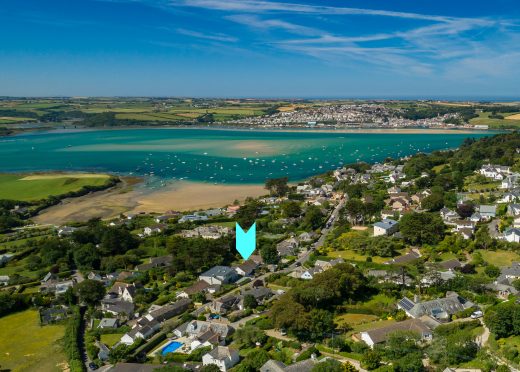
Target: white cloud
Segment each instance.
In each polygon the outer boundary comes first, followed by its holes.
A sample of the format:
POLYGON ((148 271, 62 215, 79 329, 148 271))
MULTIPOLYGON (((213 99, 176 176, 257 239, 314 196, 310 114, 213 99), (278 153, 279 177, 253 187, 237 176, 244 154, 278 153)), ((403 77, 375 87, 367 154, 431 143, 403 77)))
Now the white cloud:
POLYGON ((180 34, 187 36, 203 39, 215 41, 228 42, 235 42, 239 40, 235 37, 219 33, 220 34, 211 34, 180 28, 179 27, 176 31, 180 34))

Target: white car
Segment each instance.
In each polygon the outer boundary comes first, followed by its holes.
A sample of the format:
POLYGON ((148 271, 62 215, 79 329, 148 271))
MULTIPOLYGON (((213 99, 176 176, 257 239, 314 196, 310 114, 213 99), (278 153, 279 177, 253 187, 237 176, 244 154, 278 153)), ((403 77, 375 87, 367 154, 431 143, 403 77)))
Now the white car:
POLYGON ((476 319, 482 317, 483 315, 482 311, 478 310, 478 311, 473 312, 470 317, 473 319, 476 319))

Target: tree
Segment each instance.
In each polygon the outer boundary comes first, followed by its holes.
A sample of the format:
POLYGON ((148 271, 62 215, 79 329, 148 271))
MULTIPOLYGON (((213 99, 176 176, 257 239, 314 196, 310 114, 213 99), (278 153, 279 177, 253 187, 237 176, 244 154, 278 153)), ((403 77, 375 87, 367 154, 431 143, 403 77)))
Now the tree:
POLYGON ((361 366, 369 370, 375 369, 379 367, 381 362, 381 355, 377 352, 373 350, 368 350, 362 355, 361 362, 361 366))
POLYGON ((307 207, 304 218, 303 223, 303 227, 306 228, 314 230, 320 227, 323 223, 323 218, 324 218, 323 214, 320 209, 316 206, 310 205, 312 206, 307 207))
POLYGON ((257 301, 253 295, 249 294, 248 294, 244 296, 243 303, 245 309, 255 309, 258 305, 257 301))
POLYGON ((265 350, 261 349, 255 349, 247 354, 245 358, 240 364, 240 365, 236 367, 237 372, 254 372, 259 370, 270 358, 269 354, 265 350))
POLYGON ((241 328, 238 328, 234 335, 234 341, 240 345, 244 347, 254 347, 257 343, 261 344, 266 343, 267 337, 264 331, 255 326, 251 325, 247 325, 241 328))
POLYGON ((279 259, 278 251, 277 250, 276 246, 273 241, 267 240, 263 240, 261 237, 259 242, 260 248, 260 254, 265 264, 274 264, 278 263, 279 259))
POLYGON ((282 178, 277 178, 267 179, 265 183, 265 188, 269 191, 272 196, 277 196, 279 197, 284 196, 288 193, 289 189, 288 182, 288 178, 286 177, 280 177, 282 178))
POLYGON ((346 370, 342 364, 342 363, 334 359, 328 359, 324 361, 316 364, 315 364, 311 371, 314 372, 343 372, 346 370))
POLYGON ((403 215, 399 223, 399 229, 404 239, 411 244, 415 245, 428 244, 435 244, 442 240, 445 234, 445 226, 439 215, 435 213, 420 213, 414 212, 403 215))
POLYGON ((432 212, 434 211, 438 211, 443 208, 444 204, 444 197, 442 193, 432 193, 432 194, 423 199, 421 203, 422 208, 428 210, 432 212))
POLYGON ((301 215, 302 211, 301 206, 300 208, 300 203, 294 201, 290 201, 285 203, 282 205, 282 210, 285 216, 288 217, 298 217, 301 215))
POLYGON ((82 246, 75 250, 73 254, 75 265, 81 270, 88 270, 99 269, 100 265, 100 258, 96 248, 91 242, 87 244, 82 246))
POLYGON ((213 364, 203 366, 200 370, 200 372, 220 372, 220 368, 217 365, 213 364))
POLYGON ((94 306, 102 299, 105 294, 105 288, 103 283, 94 280, 86 279, 75 286, 75 291, 81 302, 84 302, 90 306, 94 306))
POLYGON ((494 265, 487 265, 484 270, 485 274, 491 278, 497 278, 500 274, 500 268, 494 265))

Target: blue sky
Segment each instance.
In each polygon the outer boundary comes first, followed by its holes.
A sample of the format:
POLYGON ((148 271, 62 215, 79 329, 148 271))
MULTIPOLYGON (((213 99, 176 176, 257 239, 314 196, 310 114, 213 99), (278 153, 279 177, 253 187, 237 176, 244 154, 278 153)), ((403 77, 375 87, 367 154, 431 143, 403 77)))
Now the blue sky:
POLYGON ((29 96, 63 95, 72 96, 180 96, 227 97, 520 97, 520 5, 517 0, 436 0, 274 1, 254 0, 0 0, 0 95, 29 96))

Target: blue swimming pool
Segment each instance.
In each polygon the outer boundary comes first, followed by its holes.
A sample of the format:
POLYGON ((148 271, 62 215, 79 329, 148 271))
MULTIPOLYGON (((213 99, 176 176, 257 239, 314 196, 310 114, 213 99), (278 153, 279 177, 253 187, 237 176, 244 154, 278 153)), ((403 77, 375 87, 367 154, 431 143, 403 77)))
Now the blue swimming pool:
POLYGON ((162 349, 161 355, 166 355, 166 354, 174 352, 183 345, 182 343, 174 341, 171 342, 162 349))

